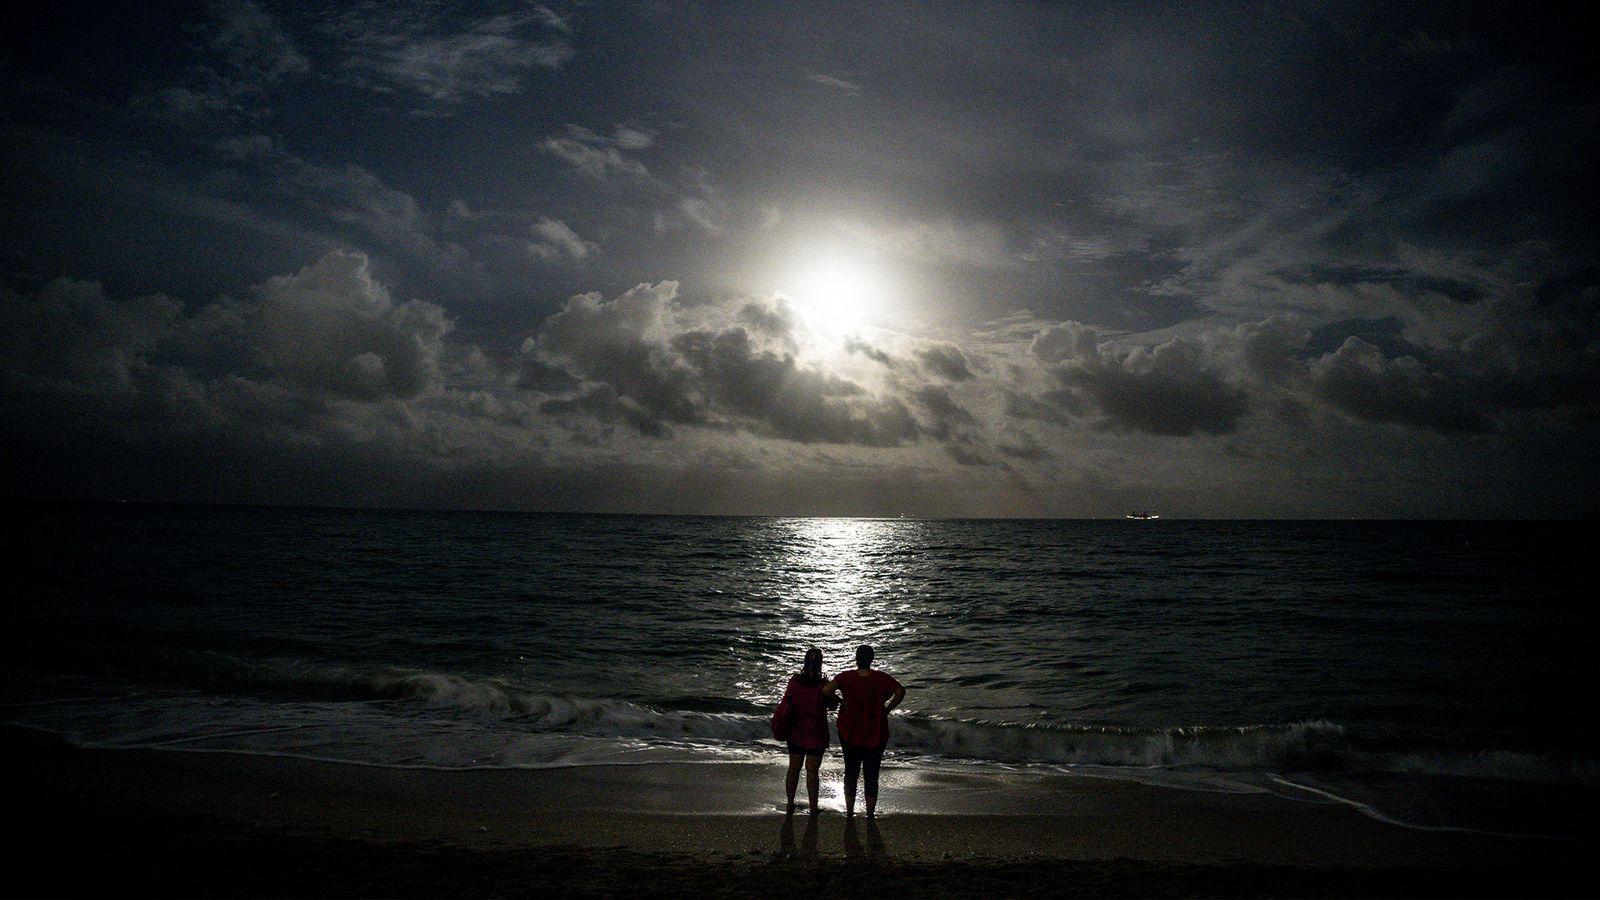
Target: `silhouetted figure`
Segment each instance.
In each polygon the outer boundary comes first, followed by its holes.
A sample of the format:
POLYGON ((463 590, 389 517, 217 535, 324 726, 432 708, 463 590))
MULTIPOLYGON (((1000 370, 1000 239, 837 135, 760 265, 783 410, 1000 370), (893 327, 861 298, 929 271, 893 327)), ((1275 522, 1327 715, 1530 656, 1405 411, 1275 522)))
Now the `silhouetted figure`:
POLYGON ((811 648, 805 653, 803 669, 789 680, 785 693, 791 708, 791 722, 787 742, 789 766, 786 778, 787 812, 792 813, 795 807, 795 795, 802 763, 804 764, 811 814, 818 811, 819 767, 830 741, 826 712, 830 694, 823 693, 829 685, 822 675, 823 656, 819 648, 811 648))
POLYGON ((904 700, 905 688, 888 673, 871 669, 875 651, 868 645, 861 645, 856 652, 856 669, 839 674, 823 688, 824 697, 837 692, 843 699, 837 722, 845 764, 844 784, 847 814, 853 817, 858 776, 864 772, 866 813, 870 817, 874 816, 878 792, 879 767, 889 734, 887 714, 904 700))

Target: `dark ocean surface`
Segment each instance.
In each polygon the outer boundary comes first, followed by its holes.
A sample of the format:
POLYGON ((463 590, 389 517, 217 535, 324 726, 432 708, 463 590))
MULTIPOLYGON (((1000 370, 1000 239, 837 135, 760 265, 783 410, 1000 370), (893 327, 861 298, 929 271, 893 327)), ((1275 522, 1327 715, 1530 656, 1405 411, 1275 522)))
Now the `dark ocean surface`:
POLYGON ((1410 825, 1567 834, 1600 785, 1593 601, 1576 574, 1592 567, 1587 530, 1570 523, 879 520, 606 516, 68 504, 14 509, 20 592, 9 601, 0 721, 49 729, 81 744, 286 754, 403 766, 513 767, 776 757, 765 720, 807 645, 822 647, 830 673, 849 667, 853 646, 867 641, 910 694, 893 719, 892 765, 1060 770, 1214 790, 1271 791, 1315 802, 1346 802, 1410 825))

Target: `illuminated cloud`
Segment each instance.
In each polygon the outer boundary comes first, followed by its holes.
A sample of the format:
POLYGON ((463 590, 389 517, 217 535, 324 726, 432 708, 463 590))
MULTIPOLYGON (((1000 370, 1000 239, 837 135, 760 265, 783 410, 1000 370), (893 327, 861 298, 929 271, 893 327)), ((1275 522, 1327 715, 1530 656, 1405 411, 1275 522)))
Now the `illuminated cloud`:
POLYGON ((426 7, 407 9, 403 6, 368 12, 355 8, 334 21, 334 31, 344 42, 348 52, 341 65, 354 83, 381 90, 406 90, 439 104, 451 105, 521 92, 530 69, 558 70, 576 54, 566 37, 571 31, 565 20, 541 5, 472 19, 447 18, 426 7))
POLYGON ((580 261, 600 252, 598 245, 581 237, 570 227, 563 222, 542 216, 531 228, 537 240, 529 245, 530 251, 542 259, 553 260, 565 257, 580 261))
POLYGON ((623 175, 643 178, 649 173, 641 163, 626 157, 614 146, 599 145, 576 138, 564 137, 550 137, 539 143, 539 149, 563 161, 589 176, 602 180, 612 175, 623 175))
POLYGON ((1385 5, 1248 17, 1175 4, 1117 10, 1075 3, 1016 13, 957 4, 846 22, 756 3, 731 16, 679 4, 324 7, 232 1, 202 6, 40 10, 39 36, 8 53, 0 205, 0 418, 18 460, 7 486, 19 495, 482 505, 718 511, 1072 515, 1116 514, 1131 493, 1178 515, 1546 514, 1600 501, 1592 461, 1600 448, 1600 248, 1591 191, 1600 102, 1581 71, 1584 31, 1558 13, 1385 5))

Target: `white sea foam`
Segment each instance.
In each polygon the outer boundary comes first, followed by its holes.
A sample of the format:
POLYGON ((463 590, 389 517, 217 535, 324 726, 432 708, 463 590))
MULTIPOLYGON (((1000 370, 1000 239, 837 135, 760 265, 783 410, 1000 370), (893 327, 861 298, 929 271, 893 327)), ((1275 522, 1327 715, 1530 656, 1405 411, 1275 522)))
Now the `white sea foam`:
MULTIPOLYGON (((405 747, 405 757, 444 764, 573 765, 639 757, 667 747, 726 758, 744 756, 772 744, 765 713, 753 709, 699 710, 658 703, 546 693, 499 678, 387 667, 331 667, 290 660, 251 662, 207 652, 165 662, 165 668, 183 667, 213 690, 221 686, 236 696, 295 704, 296 715, 318 721, 351 720, 342 735, 342 758, 362 759, 362 728, 389 732, 370 743, 371 761, 385 761, 386 748, 405 747)), ((1238 726, 1122 727, 989 721, 912 714, 893 716, 891 751, 903 757, 970 761, 991 764, 1242 772, 1338 771, 1496 779, 1541 784, 1600 785, 1600 764, 1589 760, 1515 752, 1377 751, 1360 747, 1340 724, 1323 720, 1238 726)), ((251 739, 233 744, 271 750, 293 726, 244 716, 223 724, 212 704, 155 728, 143 724, 122 734, 132 742, 229 746, 227 728, 251 739)), ((271 711, 272 701, 251 708, 271 711)))

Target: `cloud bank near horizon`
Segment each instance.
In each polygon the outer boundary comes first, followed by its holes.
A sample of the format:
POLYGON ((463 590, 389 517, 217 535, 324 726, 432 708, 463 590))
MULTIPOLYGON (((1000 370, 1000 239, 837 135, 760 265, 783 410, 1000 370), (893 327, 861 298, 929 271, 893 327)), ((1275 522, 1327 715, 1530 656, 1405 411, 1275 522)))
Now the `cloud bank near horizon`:
MULTIPOLYGON (((1132 448, 1166 447, 1173 456, 1163 467, 1217 480, 1274 477, 1250 448, 1269 446, 1289 474, 1272 485, 1293 498, 1309 479, 1348 480, 1360 469, 1381 488, 1381 473, 1424 446, 1438 453, 1517 444, 1534 431, 1582 433, 1600 371, 1591 348, 1598 316, 1591 287, 1523 297, 1520 303, 1554 307, 1540 329, 1529 331, 1518 300, 1468 313, 1451 328, 1430 316, 1428 343, 1399 324, 1405 310, 1344 321, 1357 332, 1384 320, 1385 346, 1286 314, 1182 336, 1106 335, 1083 323, 1011 319, 957 343, 874 329, 842 341, 813 329, 784 295, 720 304, 686 303, 676 282, 643 283, 609 298, 595 292, 574 295, 506 353, 454 337, 449 313, 431 302, 395 299, 360 253, 334 251, 307 266, 192 310, 166 296, 114 299, 98 284, 59 278, 35 295, 0 294, 6 426, 16 445, 35 451, 19 468, 74 497, 121 496, 324 501, 614 508, 610 483, 586 494, 585 480, 660 479, 624 508, 722 509, 669 498, 679 477, 726 485, 721 502, 738 511, 741 490, 769 502, 776 484, 898 482, 882 495, 912 506, 922 492, 1023 492, 1035 499, 1057 492, 1065 514, 1108 514, 1146 488, 1117 463, 1132 448), (161 461, 129 478, 125 459, 161 461), (463 478, 475 491, 451 500, 463 478), (557 483, 564 505, 544 502, 557 483)), ((841 487, 814 511, 896 514, 841 487)), ((1000 507, 985 514, 1048 514, 1051 509, 1000 507)), ((954 515, 968 510, 934 504, 917 512, 954 515)))

